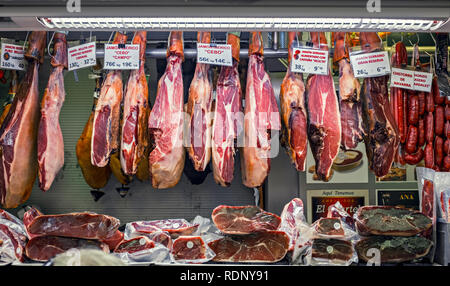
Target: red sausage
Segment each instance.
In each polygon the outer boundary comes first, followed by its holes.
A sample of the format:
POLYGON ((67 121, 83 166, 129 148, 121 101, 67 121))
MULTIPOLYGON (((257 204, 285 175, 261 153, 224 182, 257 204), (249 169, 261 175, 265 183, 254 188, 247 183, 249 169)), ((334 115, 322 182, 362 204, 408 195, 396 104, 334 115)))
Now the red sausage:
POLYGON ((435 158, 436 167, 437 166, 441 166, 444 157, 443 150, 444 141, 441 137, 437 136, 436 136, 434 144, 435 158))
POLYGON ((446 121, 445 126, 445 134, 446 136, 444 137, 450 138, 450 121, 446 121))
POLYGON ((403 127, 404 125, 403 131, 405 139, 406 140, 407 131, 408 123, 408 103, 408 97, 409 97, 406 91, 404 92, 403 93, 403 106, 402 104, 403 110, 403 127))
POLYGON ((434 103, 433 94, 431 93, 427 93, 426 96, 426 111, 429 112, 434 112, 434 103))
POLYGON ((418 146, 421 147, 425 144, 425 125, 424 120, 425 119, 421 118, 418 123, 418 146))
POLYGON ((444 152, 447 156, 448 155, 450 154, 450 140, 448 137, 444 142, 444 152))
POLYGON ((444 107, 442 106, 436 106, 435 113, 435 134, 440 136, 443 135, 444 131, 445 120, 444 117, 445 117, 444 112, 444 107))
POLYGON ((425 167, 428 168, 433 168, 435 163, 434 156, 433 144, 431 143, 427 143, 426 147, 425 145, 424 155, 425 167))
POLYGON ((424 152, 422 148, 419 148, 417 152, 413 154, 407 154, 405 155, 405 159, 406 163, 410 164, 411 165, 415 165, 419 163, 423 158, 424 154, 424 152))
POLYGON ((425 111, 425 93, 423 92, 418 92, 419 109, 419 115, 423 115, 425 111))
POLYGON ((446 105, 445 108, 445 118, 447 121, 450 120, 450 106, 446 105))
POLYGON ((406 152, 410 154, 415 153, 417 149, 418 136, 418 132, 417 127, 416 127, 413 125, 409 125, 408 130, 406 142, 406 152))
POLYGON ((434 120, 433 113, 429 112, 428 113, 425 118, 425 136, 426 142, 431 143, 433 142, 434 138, 434 120))
POLYGON ((409 104, 408 123, 410 124, 414 124, 415 126, 418 122, 419 118, 419 100, 417 95, 411 95, 413 96, 409 96, 409 104))
POLYGON ((444 158, 443 162, 443 166, 442 167, 443 171, 447 171, 446 172, 450 170, 450 155, 448 155, 444 158))
POLYGON ((403 98, 403 93, 402 89, 398 88, 397 91, 397 113, 398 123, 397 121, 399 132, 400 138, 400 142, 403 143, 404 143, 406 139, 406 135, 404 129, 406 128, 404 122, 403 118, 404 118, 403 98))
POLYGON ((434 99, 435 104, 438 105, 443 105, 445 102, 445 97, 442 96, 441 98, 439 89, 437 79, 436 75, 433 79, 432 86, 432 91, 434 99))

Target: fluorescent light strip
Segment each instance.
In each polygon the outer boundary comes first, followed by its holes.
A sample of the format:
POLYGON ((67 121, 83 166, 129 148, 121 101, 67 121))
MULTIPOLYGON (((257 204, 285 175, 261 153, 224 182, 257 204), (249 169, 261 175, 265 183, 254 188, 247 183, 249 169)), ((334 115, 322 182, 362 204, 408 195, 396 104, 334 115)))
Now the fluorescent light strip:
POLYGON ((96 17, 76 18, 48 17, 50 18, 37 18, 45 27, 55 29, 87 29, 91 28, 98 29, 139 29, 143 28, 150 29, 213 29, 236 30, 248 29, 267 30, 284 30, 288 29, 307 30, 355 30, 359 29, 378 30, 401 30, 432 31, 437 29, 445 22, 440 20, 402 19, 364 18, 263 18, 254 18, 222 17, 217 18, 201 17, 195 17, 191 18, 185 17, 178 18, 164 17, 157 17, 153 18, 139 17, 123 18, 119 17, 105 18, 96 17))

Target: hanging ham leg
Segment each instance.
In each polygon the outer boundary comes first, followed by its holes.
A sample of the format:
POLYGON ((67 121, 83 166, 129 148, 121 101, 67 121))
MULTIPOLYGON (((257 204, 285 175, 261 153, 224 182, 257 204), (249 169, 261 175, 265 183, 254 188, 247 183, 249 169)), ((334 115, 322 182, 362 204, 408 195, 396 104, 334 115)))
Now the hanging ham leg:
POLYGON ((228 33, 226 42, 232 46, 233 63, 233 67, 222 66, 220 72, 217 83, 216 94, 215 117, 214 117, 212 137, 212 162, 214 178, 216 182, 222 186, 229 186, 233 180, 235 148, 235 141, 242 129, 242 120, 238 116, 241 112, 242 107, 241 102, 242 93, 238 69, 240 45, 240 38, 236 34, 228 33))
MULTIPOLYGON (((302 74, 291 72, 289 64, 283 81, 281 85, 280 94, 280 101, 282 124, 282 143, 291 159, 292 162, 298 171, 305 171, 305 162, 307 151, 307 117, 305 105, 305 88, 302 74)), ((294 42, 296 36, 296 32, 288 32, 289 44, 289 54, 288 59, 290 64, 294 42)), ((301 38, 299 34, 297 37, 301 38)))
MULTIPOLYGON (((330 177, 330 173, 333 162, 338 153, 341 140, 341 121, 338 101, 332 76, 330 69, 327 75, 322 75, 312 74, 308 77, 306 89, 308 116, 309 120, 308 127, 308 137, 316 165, 315 171, 318 178, 324 181, 328 181, 330 177)), ((326 39, 324 33, 312 32, 311 37, 315 47, 319 47, 319 37, 322 50, 328 50, 326 39)))
POLYGON ((147 134, 148 134, 147 124, 148 120, 148 88, 146 76, 144 70, 145 60, 146 38, 147 33, 144 31, 135 32, 133 43, 140 45, 140 66, 138 70, 131 71, 125 93, 123 109, 123 121, 121 139, 120 161, 122 169, 125 174, 132 175, 136 173, 138 164, 144 154, 144 151, 148 144, 147 134))
MULTIPOLYGON (((363 119, 366 136, 365 137, 366 152, 369 160, 369 168, 374 172, 376 176, 381 177, 387 175, 394 160, 394 156, 397 151, 399 143, 399 134, 388 98, 388 76, 378 76, 380 77, 364 78, 362 102, 363 104, 363 119)), ((381 41, 376 32, 360 32, 361 47, 367 52, 376 51, 381 49, 381 41)))
POLYGON ((67 66, 67 52, 66 35, 63 33, 55 33, 53 40, 54 44, 53 51, 54 54, 52 58, 51 63, 54 69, 50 75, 41 105, 41 115, 38 132, 38 153, 39 175, 39 186, 42 191, 47 191, 51 186, 57 174, 64 165, 64 143, 61 129, 59 123, 59 114, 65 98, 64 81, 63 71, 67 66))
MULTIPOLYGON (((210 119, 212 104, 212 91, 213 87, 212 80, 212 75, 209 64, 197 63, 194 76, 189 89, 189 96, 187 108, 187 112, 190 118, 188 125, 190 133, 189 136, 189 145, 187 149, 190 158, 193 163, 195 170, 200 171, 204 171, 209 162, 211 155, 211 119, 210 119)), ((197 41, 200 43, 210 43, 210 32, 198 32, 197 41)))
MULTIPOLYGON (((119 147, 119 135, 120 107, 123 95, 123 87, 121 70, 111 70, 108 73, 103 83, 97 105, 95 110, 93 132, 91 144, 91 158, 92 164, 98 167, 103 167, 108 164, 111 153, 119 147)), ((127 39, 126 35, 116 32, 113 44, 125 44, 127 39)))
POLYGON ((355 77, 349 61, 349 54, 348 49, 350 42, 348 33, 342 32, 337 32, 335 35, 335 46, 333 58, 333 62, 339 66, 339 92, 342 130, 341 139, 341 147, 345 150, 356 148, 356 147, 363 139, 364 132, 362 124, 362 108, 360 100, 360 83, 355 77))
POLYGON ((277 104, 269 76, 264 70, 263 55, 263 44, 262 37, 260 32, 251 32, 250 36, 249 57, 245 104, 244 137, 244 142, 243 155, 241 161, 242 178, 244 186, 251 187, 257 187, 262 185, 268 174, 270 169, 270 130, 280 130, 280 117, 277 104))
POLYGON ((152 184, 154 188, 162 189, 172 187, 176 185, 181 177, 184 165, 185 155, 185 151, 183 145, 183 84, 181 66, 184 59, 183 46, 183 32, 175 31, 170 33, 169 38, 169 44, 167 52, 167 66, 165 72, 158 82, 158 88, 155 102, 149 118, 148 126, 150 135, 153 139, 155 143, 155 147, 150 154, 149 158, 150 172, 152 179, 152 184))
POLYGON ((1 203, 4 208, 13 208, 26 201, 30 195, 37 173, 37 134, 39 119, 39 105, 38 74, 39 66, 43 63, 46 40, 46 31, 32 32, 29 38, 29 48, 24 56, 30 61, 25 77, 21 83, 10 110, 3 123, 0 130, 0 147, 2 151, 2 156, 0 160, 0 185, 1 203))

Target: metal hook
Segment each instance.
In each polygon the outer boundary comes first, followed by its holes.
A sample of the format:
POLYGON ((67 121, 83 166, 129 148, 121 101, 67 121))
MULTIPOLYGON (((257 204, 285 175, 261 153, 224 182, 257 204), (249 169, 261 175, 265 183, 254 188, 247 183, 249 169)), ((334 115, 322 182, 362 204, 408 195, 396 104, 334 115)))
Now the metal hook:
MULTIPOLYGON (((296 37, 296 41, 297 47, 300 47, 300 45, 298 37, 298 32, 295 32, 296 37)), ((290 46, 289 48, 291 48, 290 46)))
POLYGON ((112 32, 107 43, 108 44, 109 44, 114 33, 115 32, 112 32))
POLYGON ((26 45, 29 34, 29 32, 27 32, 25 40, 23 46, 23 50, 25 50, 25 45, 26 45))
POLYGON ((50 57, 53 58, 54 56, 50 54, 50 46, 54 37, 54 36, 56 32, 53 32, 53 33, 48 43, 47 48, 47 52, 50 57))

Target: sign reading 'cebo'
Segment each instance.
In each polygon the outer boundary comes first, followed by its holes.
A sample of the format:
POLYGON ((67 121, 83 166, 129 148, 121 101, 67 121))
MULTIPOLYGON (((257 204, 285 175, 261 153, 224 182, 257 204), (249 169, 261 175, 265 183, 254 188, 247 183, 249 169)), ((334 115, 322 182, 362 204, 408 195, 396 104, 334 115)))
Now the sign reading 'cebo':
POLYGON ((293 56, 291 60, 291 70, 294 72, 315 74, 326 75, 328 74, 328 51, 311 49, 293 48, 293 56))
POLYGON ((117 44, 106 44, 105 47, 104 69, 125 70, 131 70, 139 68, 139 45, 125 45, 121 46, 117 44))
POLYGON ((200 63, 215 65, 232 66, 232 52, 231 45, 225 44, 215 44, 197 43, 197 62, 200 63))

